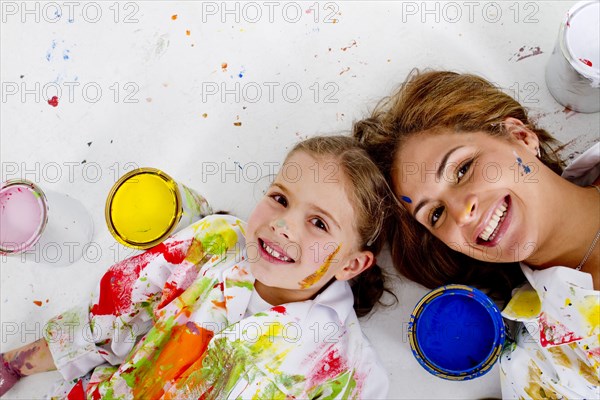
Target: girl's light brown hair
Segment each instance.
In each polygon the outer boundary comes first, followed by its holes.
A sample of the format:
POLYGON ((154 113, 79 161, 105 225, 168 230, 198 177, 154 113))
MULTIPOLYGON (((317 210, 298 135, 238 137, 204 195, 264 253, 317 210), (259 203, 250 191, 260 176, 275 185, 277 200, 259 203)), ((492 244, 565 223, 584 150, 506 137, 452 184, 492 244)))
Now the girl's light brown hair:
MULTIPOLYGON (((386 240, 387 225, 390 221, 389 214, 392 210, 391 201, 393 196, 385 178, 366 152, 355 139, 349 136, 337 136, 317 136, 299 142, 289 153, 287 159, 296 152, 302 151, 318 159, 322 157, 331 157, 341 169, 343 176, 347 179, 346 192, 354 208, 356 219, 353 224, 359 236, 358 243, 360 250, 370 250, 375 256, 379 254, 386 240)), ((354 296, 354 309, 359 317, 368 314, 386 291, 384 275, 379 265, 375 264, 357 276, 350 282, 354 296)))
MULTIPOLYGON (((395 93, 379 102, 369 118, 354 123, 353 134, 367 150, 388 181, 392 183, 391 174, 398 153, 406 140, 416 135, 450 129, 455 132, 484 132, 493 136, 509 137, 504 128, 504 120, 509 117, 516 118, 537 135, 540 143, 540 160, 556 173, 562 172, 563 164, 558 155, 558 142, 546 131, 537 127, 529 120, 526 109, 511 97, 485 79, 475 75, 441 71, 420 72, 413 69, 407 79, 395 93)), ((449 248, 420 224, 400 205, 398 210, 396 222, 389 225, 388 237, 395 266, 406 277, 430 288, 449 283, 459 283, 470 284, 485 289, 496 298, 506 300, 510 295, 511 288, 524 277, 516 263, 502 265, 475 260, 449 248)))

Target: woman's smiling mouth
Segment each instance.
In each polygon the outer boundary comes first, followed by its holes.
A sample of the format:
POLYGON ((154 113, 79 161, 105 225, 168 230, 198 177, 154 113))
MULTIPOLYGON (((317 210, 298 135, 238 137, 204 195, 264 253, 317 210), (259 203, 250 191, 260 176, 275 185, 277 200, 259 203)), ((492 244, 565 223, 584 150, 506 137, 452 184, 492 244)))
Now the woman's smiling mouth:
POLYGON ((484 246, 495 246, 500 240, 508 228, 510 220, 511 210, 510 206, 512 201, 508 195, 496 207, 488 218, 487 223, 476 239, 476 244, 484 246))

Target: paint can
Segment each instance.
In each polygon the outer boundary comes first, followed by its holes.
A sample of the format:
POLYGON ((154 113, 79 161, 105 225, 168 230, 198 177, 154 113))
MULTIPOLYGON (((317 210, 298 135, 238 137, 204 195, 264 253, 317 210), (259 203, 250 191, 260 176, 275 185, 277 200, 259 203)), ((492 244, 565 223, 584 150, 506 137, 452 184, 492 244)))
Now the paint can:
POLYGON ((422 367, 435 376, 449 380, 469 380, 483 375, 488 372, 499 358, 505 338, 505 328, 499 309, 487 295, 475 288, 464 285, 447 285, 435 289, 425 295, 416 305, 411 316, 408 333, 410 346, 413 354, 422 367))
POLYGON ((0 254, 7 255, 15 255, 20 254, 22 261, 31 261, 60 266, 72 264, 81 258, 88 248, 93 236, 93 222, 86 208, 77 200, 65 194, 49 190, 42 190, 37 184, 20 178, 3 182, 0 188, 0 254))
POLYGON ((600 1, 583 1, 575 4, 568 12, 565 19, 560 26, 558 38, 554 49, 546 68, 546 83, 550 92, 557 102, 566 107, 578 112, 591 113, 600 111, 600 1))
POLYGON ((161 170, 150 168, 140 168, 131 171, 121 177, 111 189, 106 202, 105 211, 106 222, 109 230, 118 242, 126 246, 138 249, 148 249, 160 243, 170 235, 190 225, 194 222, 213 212, 205 198, 186 186, 177 182, 161 170))

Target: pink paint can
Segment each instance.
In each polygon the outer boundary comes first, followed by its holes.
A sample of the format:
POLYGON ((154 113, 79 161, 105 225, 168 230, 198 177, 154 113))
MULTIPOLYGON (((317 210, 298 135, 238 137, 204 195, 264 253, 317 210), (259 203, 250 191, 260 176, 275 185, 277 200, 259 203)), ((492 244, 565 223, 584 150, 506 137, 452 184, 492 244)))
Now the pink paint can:
POLYGON ((546 67, 546 83, 550 92, 557 102, 566 107, 578 112, 591 113, 600 111, 600 1, 583 1, 575 4, 568 12, 565 19, 561 24, 557 41, 554 50, 546 67))
POLYGON ((40 187, 32 182, 21 179, 17 179, 4 182, 0 185, 0 255, 19 255, 22 261, 31 261, 56 265, 67 265, 79 260, 88 249, 93 233, 93 223, 91 217, 85 208, 80 202, 65 194, 47 190, 43 191, 40 187))

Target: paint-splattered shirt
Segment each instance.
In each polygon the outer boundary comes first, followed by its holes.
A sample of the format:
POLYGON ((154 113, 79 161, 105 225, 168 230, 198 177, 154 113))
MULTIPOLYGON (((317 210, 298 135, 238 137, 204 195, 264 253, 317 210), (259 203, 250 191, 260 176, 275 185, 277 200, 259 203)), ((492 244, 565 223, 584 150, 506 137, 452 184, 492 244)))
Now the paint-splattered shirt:
MULTIPOLYGON (((522 269, 529 283, 518 289, 502 314, 506 318, 520 322, 516 327, 515 342, 506 346, 500 360, 500 368, 503 398, 543 398, 600 399, 600 292, 593 290, 592 275, 564 267, 555 267, 542 270, 533 270, 522 263, 522 269)), ((589 185, 597 179, 600 169, 600 144, 596 144, 568 167, 562 175, 582 185, 589 185)))
POLYGON ((78 393, 92 399, 157 399, 220 399, 233 398, 273 399, 302 398, 383 398, 387 395, 388 377, 373 349, 363 335, 353 308, 353 297, 348 282, 335 281, 314 299, 272 307, 245 318, 254 285, 245 250, 245 223, 231 216, 209 216, 178 233, 154 248, 111 266, 101 280, 99 290, 93 296, 89 307, 75 308, 50 320, 49 346, 57 367, 65 379, 74 382, 71 397, 78 393), (91 378, 86 385, 76 379, 92 370, 91 378))

